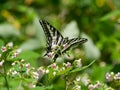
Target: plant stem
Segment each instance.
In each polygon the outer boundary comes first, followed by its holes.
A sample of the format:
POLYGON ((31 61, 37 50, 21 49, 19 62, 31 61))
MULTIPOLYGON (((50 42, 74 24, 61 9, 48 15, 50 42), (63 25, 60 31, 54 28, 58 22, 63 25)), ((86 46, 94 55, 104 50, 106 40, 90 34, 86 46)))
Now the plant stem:
POLYGON ((4 72, 4 77, 7 88, 7 90, 9 90, 9 87, 6 75, 6 70, 5 63, 3 64, 4 72))
POLYGON ((66 75, 65 79, 66 81, 66 86, 65 90, 68 90, 69 84, 68 77, 66 75))

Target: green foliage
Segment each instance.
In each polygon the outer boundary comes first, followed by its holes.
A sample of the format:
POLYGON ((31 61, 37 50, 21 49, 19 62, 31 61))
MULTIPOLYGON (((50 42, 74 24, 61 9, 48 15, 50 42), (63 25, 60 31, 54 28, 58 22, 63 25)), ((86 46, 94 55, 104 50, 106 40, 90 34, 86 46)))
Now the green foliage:
MULTIPOLYGON (((119 0, 49 0, 23 0, 19 1, 7 0, 1 0, 0 3, 0 59, 0 63, 2 66, 0 66, 0 90, 6 90, 7 85, 5 82, 5 75, 10 82, 7 83, 10 85, 10 90, 23 90, 21 89, 30 90, 65 90, 63 89, 70 90, 80 90, 75 88, 80 88, 81 85, 81 90, 89 90, 89 85, 97 85, 96 82, 98 80, 102 83, 104 83, 103 86, 104 89, 108 88, 111 90, 113 89, 118 90, 120 89, 119 80, 113 80, 106 80, 106 72, 114 72, 114 78, 117 74, 119 77, 120 53, 120 5, 119 0), (66 37, 67 35, 69 38, 78 37, 83 37, 88 39, 88 42, 83 45, 77 46, 70 50, 70 54, 68 57, 66 54, 59 57, 56 63, 57 66, 59 67, 58 70, 50 67, 53 63, 50 59, 44 56, 46 44, 46 39, 43 31, 39 23, 39 19, 45 19, 66 37), (40 74, 39 78, 40 80, 40 86, 32 87, 28 87, 34 85, 39 81, 33 77, 24 77, 15 79, 15 78, 7 76, 7 72, 12 68, 19 72, 19 65, 15 67, 11 65, 13 63, 17 61, 24 66, 23 71, 25 72, 27 71, 26 64, 30 63, 30 66, 34 68, 31 74, 37 74, 33 72, 38 72, 39 66, 42 67, 44 74, 40 74), (13 42, 15 47, 10 49, 6 43, 13 42), (84 76, 88 75, 87 79, 90 80, 89 84, 85 85, 84 80, 85 80, 84 76), (81 59, 81 66, 77 65, 76 61, 81 59), (18 48, 23 49, 20 54, 18 48), (24 58, 24 63, 19 61, 24 58), (77 77, 81 77, 80 81, 78 81, 77 77), (47 68, 49 71, 49 73, 46 73, 47 68), (5 48, 8 51, 3 52, 5 48), (2 67, 6 65, 6 69, 2 67), (6 70, 6 74, 2 71, 6 70), (57 74, 53 75, 54 71, 57 74), (70 65, 72 67, 65 67, 70 65), (20 86, 18 89, 18 85, 20 86), (62 64, 65 63, 65 65, 62 64)), ((98 89, 97 87, 93 89, 98 89)), ((113 74, 108 74, 111 75, 113 74)))

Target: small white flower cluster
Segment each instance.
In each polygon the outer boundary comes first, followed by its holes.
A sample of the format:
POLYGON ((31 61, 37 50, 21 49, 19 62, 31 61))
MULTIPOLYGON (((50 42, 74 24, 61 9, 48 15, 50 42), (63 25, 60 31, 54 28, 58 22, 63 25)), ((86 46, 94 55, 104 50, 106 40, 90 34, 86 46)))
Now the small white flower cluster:
POLYGON ((65 63, 62 64, 64 65, 60 67, 55 63, 53 63, 46 68, 46 69, 43 67, 39 67, 37 71, 38 71, 39 75, 42 76, 45 74, 53 73, 51 74, 54 76, 56 76, 57 73, 61 73, 62 71, 67 70, 65 69, 71 67, 71 63, 69 62, 65 63))
POLYGON ((54 52, 50 52, 48 54, 47 52, 47 56, 50 58, 53 58, 54 56, 54 52))
POLYGON ((89 75, 85 74, 81 76, 77 76, 75 80, 74 81, 75 85, 77 85, 81 83, 86 86, 88 86, 88 85, 90 82, 89 78, 88 80, 88 76, 89 75))
POLYGON ((88 87, 89 90, 95 90, 103 87, 103 84, 98 81, 97 82, 96 84, 89 84, 88 87))
POLYGON ((1 51, 3 52, 7 51, 6 47, 4 46, 2 46, 1 51))
POLYGON ((12 49, 13 47, 13 42, 8 42, 10 43, 6 44, 6 46, 2 46, 1 50, 2 52, 6 52, 8 49, 12 49))
POLYGON ((11 64, 13 67, 11 68, 10 69, 7 74, 8 76, 16 78, 18 77, 21 78, 21 77, 24 78, 32 77, 36 79, 40 78, 39 77, 39 75, 35 70, 30 64, 31 63, 26 63, 25 64, 24 59, 19 60, 21 61, 16 61, 11 64), (17 67, 17 68, 16 69, 16 67, 17 67))
POLYGON ((84 74, 81 78, 81 82, 86 86, 90 83, 90 79, 88 78, 88 74, 84 74))
POLYGON ((2 59, 4 59, 4 57, 3 53, 4 53, 8 50, 13 48, 13 44, 14 43, 10 42, 4 46, 1 47, 1 51, 2 53, 0 55, 0 61, 1 59, 0 63, 0 67, 2 67, 4 62, 6 61, 2 59))
MULTIPOLYGON (((97 90, 102 88, 103 90, 103 85, 105 84, 101 83, 99 82, 101 81, 97 81, 95 84, 91 84, 91 82, 89 78, 87 77, 89 77, 88 74, 82 74, 84 75, 77 76, 75 80, 73 81, 76 87, 77 84, 78 86, 83 85, 89 89, 87 90, 97 90)), ((82 90, 82 86, 80 89, 74 89, 77 90, 82 90)))
POLYGON ((115 73, 114 79, 116 80, 120 80, 120 73, 119 71, 116 75, 115 73))
POLYGON ((106 73, 106 80, 109 81, 116 80, 120 80, 120 73, 119 71, 116 75, 114 72, 109 72, 111 73, 106 73))
POLYGON ((82 64, 81 59, 77 59, 79 60, 76 60, 73 62, 75 67, 79 67, 78 68, 82 67, 82 64))
POLYGON ((43 75, 45 73, 45 69, 42 67, 40 67, 37 69, 38 73, 43 75))
POLYGON ((65 63, 63 63, 63 67, 64 66, 68 68, 71 67, 71 63, 69 62, 65 63))
POLYGON ((13 53, 11 57, 11 58, 15 58, 19 56, 18 55, 21 53, 22 50, 20 49, 16 49, 18 50, 13 51, 13 53))
POLYGON ((114 76, 114 72, 109 72, 111 73, 106 73, 106 77, 105 75, 107 81, 112 81, 114 76))
MULTIPOLYGON (((13 42, 11 42, 7 43, 4 47, 3 45, 1 48, 2 53, 6 52, 8 49, 10 52, 10 49, 12 53, 9 53, 13 55, 9 55, 12 57, 10 58, 14 58, 18 56, 21 51, 21 49, 13 50, 14 49, 13 46, 13 42)), ((0 58, 2 55, 3 54, 0 54, 0 58)))
POLYGON ((54 63, 49 66, 47 67, 50 67, 55 70, 58 70, 58 65, 57 67, 56 63, 54 63))

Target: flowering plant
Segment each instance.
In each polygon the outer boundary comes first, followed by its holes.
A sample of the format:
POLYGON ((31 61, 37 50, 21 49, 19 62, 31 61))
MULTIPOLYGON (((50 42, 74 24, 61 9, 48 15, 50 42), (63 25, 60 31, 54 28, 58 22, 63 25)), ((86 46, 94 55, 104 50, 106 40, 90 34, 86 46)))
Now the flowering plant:
MULTIPOLYGON (((88 65, 84 66, 82 65, 82 61, 81 59, 75 60, 72 62, 69 61, 67 62, 60 63, 54 62, 46 66, 41 66, 36 68, 32 66, 29 62, 27 62, 22 58, 18 58, 20 53, 22 52, 22 50, 15 47, 14 47, 12 42, 10 42, 5 45, 2 45, 1 47, 0 60, 0 74, 2 78, 3 76, 5 80, 5 84, 7 88, 7 90, 8 90, 12 87, 11 86, 15 88, 11 83, 15 81, 15 83, 18 82, 18 85, 17 90, 21 90, 23 88, 27 88, 28 90, 33 89, 38 89, 36 88, 43 89, 52 89, 54 84, 54 80, 55 80, 59 77, 61 77, 61 79, 64 79, 66 84, 65 85, 65 89, 68 90, 82 90, 82 88, 86 88, 90 90, 100 89, 113 90, 111 89, 113 88, 109 87, 105 84, 99 81, 96 81, 96 83, 93 83, 91 79, 90 81, 88 74, 75 74, 81 71, 83 71, 90 66, 95 62, 95 60, 88 65), (7 63, 11 64, 10 67, 7 67, 7 63), (74 78, 73 76, 74 74, 74 78), (108 88, 112 88, 110 89, 108 88), (10 61, 12 62, 9 62, 10 61)), ((119 83, 120 75, 120 73, 115 74, 112 72, 106 74, 106 81, 108 82, 119 83)), ((2 83, 3 84, 4 86, 4 83, 2 83)))

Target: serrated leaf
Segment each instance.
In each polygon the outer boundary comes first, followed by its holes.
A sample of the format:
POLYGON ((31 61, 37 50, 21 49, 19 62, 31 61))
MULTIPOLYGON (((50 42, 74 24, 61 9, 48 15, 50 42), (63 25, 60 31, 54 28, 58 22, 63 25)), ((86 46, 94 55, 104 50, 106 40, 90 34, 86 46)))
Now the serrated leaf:
POLYGON ((72 73, 84 70, 85 69, 86 69, 92 65, 96 60, 92 61, 89 65, 79 68, 74 69, 69 73, 72 73))

